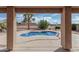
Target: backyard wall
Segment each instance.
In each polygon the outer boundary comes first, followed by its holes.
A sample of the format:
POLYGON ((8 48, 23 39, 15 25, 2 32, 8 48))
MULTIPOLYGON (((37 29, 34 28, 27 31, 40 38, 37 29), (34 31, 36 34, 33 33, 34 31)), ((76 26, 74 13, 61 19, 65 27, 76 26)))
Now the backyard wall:
MULTIPOLYGON (((27 30, 28 28, 28 24, 17 24, 17 30, 27 30)), ((30 24, 30 29, 37 30, 39 29, 37 24, 30 24)), ((48 29, 53 30, 55 30, 55 26, 51 25, 48 27, 48 29)))

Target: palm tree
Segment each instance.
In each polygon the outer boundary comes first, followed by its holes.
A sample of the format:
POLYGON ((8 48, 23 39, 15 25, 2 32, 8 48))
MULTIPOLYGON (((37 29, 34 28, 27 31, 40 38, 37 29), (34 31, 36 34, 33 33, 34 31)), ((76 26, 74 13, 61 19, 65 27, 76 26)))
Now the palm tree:
POLYGON ((28 31, 30 28, 29 24, 30 25, 29 23, 31 22, 31 17, 32 19, 33 14, 26 13, 23 15, 24 17, 23 23, 27 23, 28 25, 28 31))

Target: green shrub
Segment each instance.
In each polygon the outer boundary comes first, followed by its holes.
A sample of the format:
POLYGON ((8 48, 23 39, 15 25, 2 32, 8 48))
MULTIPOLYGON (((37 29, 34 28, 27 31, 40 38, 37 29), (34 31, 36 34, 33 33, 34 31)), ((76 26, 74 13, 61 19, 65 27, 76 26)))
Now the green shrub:
POLYGON ((58 26, 56 26, 55 29, 60 29, 60 27, 58 26))
POLYGON ((72 24, 72 30, 76 30, 76 24, 72 24))
POLYGON ((0 23, 0 27, 3 29, 7 29, 7 24, 5 23, 0 23))
POLYGON ((40 20, 38 23, 38 27, 41 29, 47 29, 49 25, 50 24, 46 21, 48 20, 40 20))

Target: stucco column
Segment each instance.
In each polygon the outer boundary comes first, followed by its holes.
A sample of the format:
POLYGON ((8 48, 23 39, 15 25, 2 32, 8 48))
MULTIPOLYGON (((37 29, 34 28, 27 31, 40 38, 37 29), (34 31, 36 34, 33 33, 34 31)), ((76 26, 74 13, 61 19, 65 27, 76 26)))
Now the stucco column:
POLYGON ((16 24, 15 17, 16 17, 15 14, 15 8, 11 6, 8 6, 7 9, 7 49, 9 49, 13 50, 13 47, 14 43, 13 45, 15 37, 16 36, 15 33, 15 28, 16 30, 15 25, 16 24))
POLYGON ((67 50, 71 49, 72 45, 71 34, 71 7, 70 6, 67 6, 63 7, 62 13, 61 26, 61 42, 62 48, 67 49, 69 49, 67 50))

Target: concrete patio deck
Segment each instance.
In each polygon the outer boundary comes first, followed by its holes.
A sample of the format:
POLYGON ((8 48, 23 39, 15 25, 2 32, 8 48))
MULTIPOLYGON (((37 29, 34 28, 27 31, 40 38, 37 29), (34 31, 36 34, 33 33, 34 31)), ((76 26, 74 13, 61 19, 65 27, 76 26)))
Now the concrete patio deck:
MULTIPOLYGON (((14 43, 16 44, 14 44, 14 48, 13 52, 17 51, 22 52, 26 51, 29 52, 33 51, 31 52, 36 51, 44 51, 42 52, 47 51, 54 52, 52 51, 58 52, 62 52, 60 51, 64 52, 62 51, 67 52, 61 48, 61 39, 51 39, 53 38, 49 39, 38 39, 37 40, 35 39, 36 40, 32 39, 27 40, 29 39, 24 39, 16 37, 16 39, 14 43)), ((78 32, 71 32, 73 33, 72 36, 72 47, 71 51, 75 52, 78 51, 79 51, 79 36, 78 32)), ((6 34, 4 33, 0 33, 0 49, 2 49, 6 48, 6 34)))

